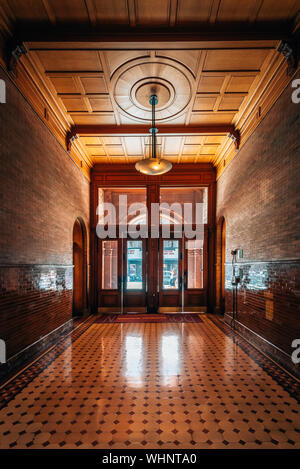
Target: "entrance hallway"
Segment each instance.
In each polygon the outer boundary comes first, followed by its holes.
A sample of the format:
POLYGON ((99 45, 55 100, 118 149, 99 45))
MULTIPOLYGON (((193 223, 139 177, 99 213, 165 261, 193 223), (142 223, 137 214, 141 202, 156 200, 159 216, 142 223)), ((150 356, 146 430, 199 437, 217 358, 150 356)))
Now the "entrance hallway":
MULTIPOLYGON (((49 453, 30 449, 101 449, 84 453, 101 463, 101 454, 142 448, 144 453, 183 453, 186 448, 197 455, 197 449, 300 449, 300 0, 64 0, 4 0, 0 2, 0 454, 9 450, 9 458, 25 453, 35 458, 49 453)), ((53 457, 69 457, 69 452, 52 450, 53 457)), ((231 451, 213 452, 231 457, 231 451)), ((74 451, 77 463, 81 451, 74 451)))
POLYGON ((235 333, 216 316, 200 315, 201 323, 156 323, 100 324, 97 316, 75 320, 73 331, 63 337, 48 351, 1 388, 0 435, 1 448, 127 448, 131 449, 148 448, 295 448, 300 446, 300 383, 235 333))

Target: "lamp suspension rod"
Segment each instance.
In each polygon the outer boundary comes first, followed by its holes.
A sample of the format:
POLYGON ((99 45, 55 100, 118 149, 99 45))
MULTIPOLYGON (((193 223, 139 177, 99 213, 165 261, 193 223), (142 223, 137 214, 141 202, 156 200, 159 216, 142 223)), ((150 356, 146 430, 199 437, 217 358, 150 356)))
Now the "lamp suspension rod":
POLYGON ((157 130, 155 126, 155 106, 157 103, 158 102, 157 97, 154 93, 150 98, 150 103, 152 107, 152 127, 150 130, 150 131, 152 134, 152 150, 151 155, 153 159, 156 159, 156 134, 157 130))

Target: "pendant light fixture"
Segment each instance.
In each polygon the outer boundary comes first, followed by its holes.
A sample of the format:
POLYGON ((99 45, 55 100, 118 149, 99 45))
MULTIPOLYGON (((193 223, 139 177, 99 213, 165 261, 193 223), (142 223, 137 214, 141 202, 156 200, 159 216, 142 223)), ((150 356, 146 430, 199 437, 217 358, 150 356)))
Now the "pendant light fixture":
POLYGON ((163 174, 167 172, 172 168, 172 164, 168 160, 160 158, 158 155, 157 148, 156 133, 157 135, 158 130, 155 126, 155 107, 158 103, 157 95, 152 94, 149 102, 152 108, 152 127, 150 128, 151 138, 151 150, 149 156, 146 158, 137 162, 135 168, 140 172, 144 174, 151 175, 159 175, 163 174))

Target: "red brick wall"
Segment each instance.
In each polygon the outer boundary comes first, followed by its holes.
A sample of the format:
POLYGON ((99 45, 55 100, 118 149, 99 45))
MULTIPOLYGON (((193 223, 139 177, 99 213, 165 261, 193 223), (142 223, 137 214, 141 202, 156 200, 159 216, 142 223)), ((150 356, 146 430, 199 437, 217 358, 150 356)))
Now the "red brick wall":
POLYGON ((300 140, 300 104, 293 104, 291 100, 292 88, 289 86, 278 100, 253 134, 225 170, 217 182, 217 220, 223 215, 226 222, 226 287, 226 312, 232 312, 231 278, 232 272, 230 250, 236 248, 244 249, 244 258, 237 261, 244 272, 238 295, 238 318, 241 323, 276 346, 289 357, 292 351, 291 344, 292 340, 300 337, 300 312, 299 307, 300 285, 300 244, 299 240, 300 220, 300 140))
POLYGON ((84 176, 15 87, 0 69, 0 78, 5 79, 7 87, 7 104, 0 104, 0 148, 1 154, 0 177, 0 309, 0 338, 6 340, 8 357, 13 355, 70 319, 72 315, 72 266, 73 226, 77 217, 81 217, 88 230, 89 212, 89 183, 84 176))

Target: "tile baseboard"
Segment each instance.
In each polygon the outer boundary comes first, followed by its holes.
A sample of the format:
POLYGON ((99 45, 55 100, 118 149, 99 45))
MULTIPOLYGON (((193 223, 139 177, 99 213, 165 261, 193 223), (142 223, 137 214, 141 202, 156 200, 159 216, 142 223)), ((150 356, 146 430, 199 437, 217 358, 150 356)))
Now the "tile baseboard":
MULTIPOLYGON (((248 341, 250 343, 256 347, 262 352, 269 356, 273 360, 298 379, 300 379, 300 367, 293 363, 290 356, 285 352, 281 350, 273 344, 269 342, 261 336, 259 335, 237 320, 235 322, 235 331, 248 341)), ((224 321, 228 326, 232 321, 232 317, 229 313, 225 313, 224 317, 224 321)))
POLYGON ((55 344, 59 338, 63 335, 67 333, 72 329, 73 325, 73 318, 72 318, 60 326, 38 340, 13 356, 8 359, 6 363, 0 365, 0 383, 8 379, 13 373, 18 371, 30 361, 37 357, 47 349, 55 344))

